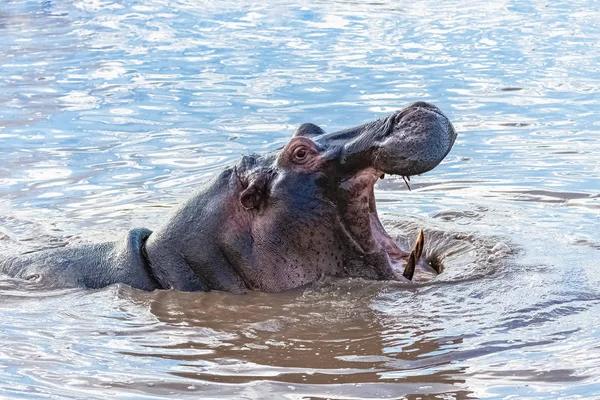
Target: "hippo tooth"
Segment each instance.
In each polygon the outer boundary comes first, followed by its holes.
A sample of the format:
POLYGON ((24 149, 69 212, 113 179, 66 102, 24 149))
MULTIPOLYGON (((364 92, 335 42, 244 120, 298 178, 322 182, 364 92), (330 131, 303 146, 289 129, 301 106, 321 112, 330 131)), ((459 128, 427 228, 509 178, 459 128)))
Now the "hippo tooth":
POLYGON ((407 280, 412 280, 415 270, 416 264, 421 257, 423 252, 424 244, 424 237, 423 230, 421 230, 416 240, 412 251, 411 252, 407 261, 403 275, 407 280))

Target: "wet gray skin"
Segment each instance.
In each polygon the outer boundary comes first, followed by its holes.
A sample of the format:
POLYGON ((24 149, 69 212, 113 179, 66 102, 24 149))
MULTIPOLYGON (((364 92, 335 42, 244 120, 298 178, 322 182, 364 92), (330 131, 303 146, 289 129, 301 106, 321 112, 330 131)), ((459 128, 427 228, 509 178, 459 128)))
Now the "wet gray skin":
POLYGON ((386 173, 408 177, 432 170, 448 154, 457 136, 452 125, 438 108, 428 103, 418 102, 377 121, 334 133, 326 133, 314 124, 302 124, 282 150, 270 154, 245 156, 234 166, 226 169, 209 184, 182 204, 162 227, 153 232, 146 229, 133 229, 116 242, 74 246, 26 254, 0 262, 0 271, 15 277, 39 281, 52 286, 98 288, 120 282, 143 290, 174 289, 189 291, 220 290, 239 293, 255 290, 278 292, 312 283, 324 276, 351 277, 379 280, 403 280, 411 277, 423 247, 422 236, 411 253, 401 250, 385 231, 378 218, 373 190, 375 182, 386 173))

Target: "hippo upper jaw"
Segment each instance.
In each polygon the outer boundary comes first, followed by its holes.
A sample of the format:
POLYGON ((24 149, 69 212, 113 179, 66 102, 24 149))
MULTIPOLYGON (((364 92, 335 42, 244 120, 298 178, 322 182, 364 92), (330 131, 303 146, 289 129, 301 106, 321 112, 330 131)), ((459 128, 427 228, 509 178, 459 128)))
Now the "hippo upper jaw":
POLYGON ((385 173, 409 177, 413 175, 419 175, 433 169, 444 159, 451 149, 456 139, 456 133, 452 125, 445 115, 436 106, 423 102, 412 104, 387 118, 382 120, 383 126, 379 128, 381 138, 374 153, 373 166, 385 173))
POLYGON ((416 102, 384 118, 356 127, 332 133, 325 133, 317 127, 306 124, 301 127, 294 136, 303 136, 312 139, 323 152, 324 157, 337 162, 336 167, 340 173, 350 176, 370 167, 386 174, 404 176, 418 175, 432 170, 446 157, 455 142, 457 135, 449 119, 434 105, 424 102, 416 102))

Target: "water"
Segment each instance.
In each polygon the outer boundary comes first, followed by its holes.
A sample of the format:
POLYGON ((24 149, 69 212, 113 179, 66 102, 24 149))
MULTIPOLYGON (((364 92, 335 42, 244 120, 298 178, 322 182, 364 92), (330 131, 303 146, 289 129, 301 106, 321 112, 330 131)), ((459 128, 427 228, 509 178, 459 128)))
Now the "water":
POLYGON ((157 227, 176 203, 242 154, 278 149, 301 122, 313 122, 331 131, 373 120, 414 100, 436 103, 452 120, 460 136, 448 158, 435 171, 414 179, 410 193, 397 178, 379 182, 377 189, 378 208, 389 230, 402 232, 424 226, 432 239, 429 247, 446 253, 446 271, 431 283, 409 288, 386 282, 341 281, 281 294, 230 295, 219 293, 140 292, 121 285, 96 291, 50 290, 4 277, 0 278, 0 397, 117 398, 313 398, 600 398, 600 119, 597 111, 600 88, 600 6, 594 1, 400 2, 219 2, 150 0, 125 4, 108 0, 3 1, 0 12, 0 246, 3 251, 27 251, 71 242, 107 239, 133 226, 157 227))

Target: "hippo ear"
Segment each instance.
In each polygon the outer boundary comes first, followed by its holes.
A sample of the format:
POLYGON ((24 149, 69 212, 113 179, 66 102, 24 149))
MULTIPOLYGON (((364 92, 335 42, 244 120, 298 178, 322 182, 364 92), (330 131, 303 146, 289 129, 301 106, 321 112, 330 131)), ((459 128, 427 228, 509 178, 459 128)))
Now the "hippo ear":
POLYGON ((241 193, 239 199, 241 205, 247 210, 256 209, 260 208, 266 201, 268 196, 267 184, 266 179, 259 177, 250 181, 247 187, 241 193))
POLYGON ((326 133, 318 126, 314 124, 310 123, 304 123, 298 128, 292 137, 296 137, 300 136, 307 137, 312 137, 322 135, 326 133))

